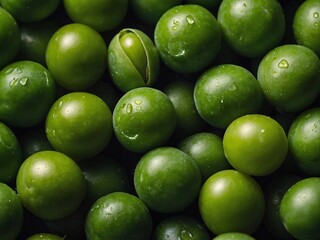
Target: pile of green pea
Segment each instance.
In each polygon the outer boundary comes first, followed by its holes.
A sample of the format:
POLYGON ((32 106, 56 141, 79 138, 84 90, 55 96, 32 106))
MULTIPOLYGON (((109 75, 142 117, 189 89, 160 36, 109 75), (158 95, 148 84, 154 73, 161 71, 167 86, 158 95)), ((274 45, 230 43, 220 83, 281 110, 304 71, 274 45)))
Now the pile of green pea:
POLYGON ((0 239, 5 240, 83 240, 219 240, 320 239, 320 0, 96 0, 89 1, 67 0, 30 1, 0 0, 0 239))

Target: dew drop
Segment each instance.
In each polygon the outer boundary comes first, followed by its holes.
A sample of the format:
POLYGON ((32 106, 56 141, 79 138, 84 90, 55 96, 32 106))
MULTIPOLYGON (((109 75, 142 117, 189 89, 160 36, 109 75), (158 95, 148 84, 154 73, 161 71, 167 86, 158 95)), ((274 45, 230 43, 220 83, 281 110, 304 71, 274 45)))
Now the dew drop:
POLYGON ((284 69, 289 67, 289 64, 287 60, 286 59, 282 59, 278 64, 278 67, 282 69, 284 69))
POLYGON ((128 114, 131 113, 133 108, 131 104, 129 102, 126 107, 126 111, 128 114))
POLYGON ((11 88, 15 86, 19 80, 19 78, 15 78, 15 77, 10 81, 9 85, 11 88))
POLYGON ((319 18, 319 13, 318 12, 314 12, 313 15, 314 18, 319 18))
POLYGON ((137 99, 133 101, 135 102, 134 103, 137 105, 141 105, 142 101, 141 99, 137 99))
POLYGON ((180 57, 185 55, 185 51, 186 50, 182 49, 180 51, 173 55, 176 57, 180 57))
POLYGON ((229 83, 228 90, 231 91, 235 91, 237 88, 235 84, 231 83, 230 85, 229 83))
POLYGON ((15 68, 10 68, 6 70, 5 73, 5 74, 9 74, 13 72, 15 68))
POLYGON ((308 114, 303 117, 306 119, 307 119, 311 117, 311 114, 308 114))
POLYGON ((222 104, 224 103, 224 99, 222 98, 220 101, 221 105, 222 104))
POLYGON ((189 14, 186 18, 186 21, 189 22, 187 23, 191 25, 192 24, 195 22, 194 18, 190 15, 189 14))
POLYGON ((24 86, 25 85, 27 84, 28 78, 26 77, 24 77, 19 80, 19 84, 24 86))
POLYGON ((320 25, 320 23, 318 22, 314 22, 314 26, 318 28, 320 25))
POLYGON ((173 25, 172 30, 175 30, 180 26, 180 22, 177 20, 173 20, 173 25))
POLYGON ((19 74, 23 72, 21 68, 17 67, 13 69, 13 72, 19 74))
POLYGON ((183 240, 192 240, 193 238, 192 232, 191 234, 190 232, 186 230, 182 230, 180 234, 180 239, 183 240))

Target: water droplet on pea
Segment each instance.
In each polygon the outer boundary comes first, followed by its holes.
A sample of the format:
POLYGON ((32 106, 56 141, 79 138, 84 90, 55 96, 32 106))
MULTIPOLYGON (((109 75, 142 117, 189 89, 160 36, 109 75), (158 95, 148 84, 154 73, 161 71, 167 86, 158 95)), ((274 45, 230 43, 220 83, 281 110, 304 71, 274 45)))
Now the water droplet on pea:
POLYGON ((179 237, 181 240, 189 240, 193 239, 193 237, 192 233, 186 230, 182 230, 179 237))
POLYGON ((284 69, 289 67, 289 64, 287 60, 286 59, 282 59, 278 64, 278 67, 282 69, 284 69))
POLYGON ((231 91, 235 91, 237 88, 235 84, 231 83, 230 85, 229 83, 228 90, 231 91))
POLYGON ((17 67, 13 69, 13 72, 19 74, 23 72, 21 68, 17 67))
POLYGON ((19 80, 20 79, 15 77, 10 81, 9 85, 11 88, 15 86, 16 86, 16 85, 19 80))
POLYGON ((314 18, 319 18, 319 13, 318 12, 314 12, 313 15, 314 18))
POLYGON ((189 14, 186 18, 186 21, 189 22, 187 23, 191 25, 192 24, 195 22, 194 18, 190 15, 189 14))
POLYGON ((311 114, 308 114, 303 117, 306 119, 307 119, 311 117, 311 114))
POLYGON ((10 68, 6 70, 5 73, 5 74, 9 74, 13 72, 15 68, 10 68))
POLYGON ((173 25, 172 30, 176 30, 180 25, 180 22, 179 21, 175 19, 174 21, 173 19, 173 25))
POLYGON ((23 86, 27 84, 28 78, 26 77, 24 77, 19 80, 19 84, 23 86))
POLYGON ((320 23, 317 21, 318 22, 314 22, 314 26, 318 28, 320 27, 320 23))
POLYGON ((126 111, 129 115, 131 113, 133 108, 132 105, 133 104, 128 103, 126 107, 126 111))
POLYGON ((185 50, 183 49, 181 50, 180 50, 175 54, 173 55, 176 57, 184 56, 185 52, 185 50))
POLYGON ((141 105, 142 101, 141 99, 137 99, 133 101, 135 102, 134 103, 137 105, 141 105))

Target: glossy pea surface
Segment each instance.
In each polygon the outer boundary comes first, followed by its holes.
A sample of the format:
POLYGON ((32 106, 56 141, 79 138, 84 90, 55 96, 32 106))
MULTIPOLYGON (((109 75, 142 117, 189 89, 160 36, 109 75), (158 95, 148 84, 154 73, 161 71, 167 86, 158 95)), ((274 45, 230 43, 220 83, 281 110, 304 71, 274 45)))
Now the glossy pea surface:
POLYGON ((162 15, 155 28, 154 35, 155 44, 160 54, 162 60, 168 67, 177 72, 182 73, 191 73, 201 71, 211 63, 215 58, 220 48, 221 42, 221 34, 220 27, 214 15, 205 8, 198 5, 187 4, 173 7, 162 15))
POLYGON ((115 108, 113 114, 113 126, 115 135, 122 146, 134 152, 145 152, 153 148, 158 147, 166 143, 172 135, 176 125, 176 113, 173 105, 169 98, 162 91, 148 87, 142 87, 133 89, 122 96, 115 108))
POLYGON ((304 46, 293 44, 287 44, 275 48, 265 55, 259 64, 258 68, 257 79, 266 98, 270 103, 280 111, 295 112, 303 110, 312 104, 318 96, 320 92, 320 61, 318 56, 310 49, 304 46))
POLYGON ((117 88, 123 92, 126 92, 138 87, 150 86, 154 84, 158 77, 160 65, 158 52, 149 36, 137 29, 124 29, 114 36, 109 45, 108 54, 108 68, 113 82, 117 88))

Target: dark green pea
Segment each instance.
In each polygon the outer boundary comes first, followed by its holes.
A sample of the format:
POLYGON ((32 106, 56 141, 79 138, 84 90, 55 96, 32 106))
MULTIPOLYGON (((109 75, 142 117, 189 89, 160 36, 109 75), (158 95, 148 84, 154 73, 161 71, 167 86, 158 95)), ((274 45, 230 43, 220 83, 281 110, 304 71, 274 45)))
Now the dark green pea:
POLYGON ((126 28, 122 30, 111 40, 108 53, 109 69, 112 79, 116 87, 121 91, 126 92, 134 88, 152 85, 158 77, 160 64, 158 53, 151 39, 143 32, 139 30, 126 28))
POLYGON ((183 0, 160 0, 162 1, 156 0, 131 0, 130 2, 133 11, 136 16, 145 23, 151 26, 155 26, 157 22, 164 13, 171 8, 177 5, 182 4, 183 0))
POLYGON ((292 174, 281 174, 271 178, 269 182, 266 186, 264 190, 266 203, 266 209, 262 225, 274 238, 279 239, 292 239, 292 237, 285 228, 280 217, 279 209, 283 197, 290 187, 300 180, 302 180, 300 176, 292 174))
POLYGON ((303 45, 309 48, 315 52, 320 57, 320 44, 319 40, 320 34, 320 2, 317 0, 309 0, 301 4, 295 13, 294 18, 293 25, 294 37, 298 44, 303 45))
POLYGON ((20 30, 21 40, 20 49, 18 54, 18 58, 22 60, 29 60, 37 62, 45 66, 46 65, 45 56, 46 49, 49 41, 52 36, 59 27, 58 23, 51 21, 39 21, 41 22, 29 23, 22 23, 20 26, 20 30))
POLYGON ((178 144, 178 148, 193 158, 198 166, 201 173, 203 183, 213 174, 222 170, 228 169, 232 168, 224 154, 223 144, 222 142, 222 138, 217 135, 213 133, 207 132, 199 132, 188 137, 184 139, 178 144))
POLYGON ((165 86, 163 90, 171 100, 175 108, 177 115, 177 125, 175 131, 175 138, 181 139, 190 135, 198 132, 203 130, 207 126, 204 120, 200 116, 196 108, 194 101, 193 95, 194 85, 192 82, 181 79, 172 81, 165 86))
POLYGON ((186 215, 181 215, 177 214, 166 218, 159 223, 155 229, 153 240, 169 240, 184 239, 189 240, 187 239, 200 240, 207 240, 211 239, 209 234, 203 223, 197 219, 186 215))

